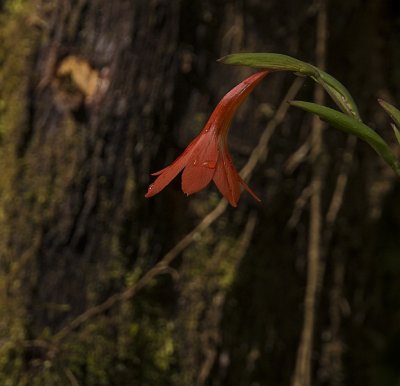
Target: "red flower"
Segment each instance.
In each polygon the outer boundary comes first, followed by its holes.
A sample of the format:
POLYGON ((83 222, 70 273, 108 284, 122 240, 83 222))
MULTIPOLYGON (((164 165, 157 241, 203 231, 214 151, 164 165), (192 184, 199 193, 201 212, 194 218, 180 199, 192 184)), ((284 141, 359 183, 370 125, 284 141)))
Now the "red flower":
POLYGON ((182 191, 188 195, 197 192, 204 188, 213 180, 219 190, 232 206, 236 207, 240 196, 240 186, 242 185, 257 201, 261 201, 242 179, 233 165, 232 159, 228 149, 227 136, 233 116, 241 104, 263 77, 267 75, 268 71, 261 71, 247 78, 225 95, 213 112, 200 134, 192 141, 181 155, 170 165, 158 172, 151 174, 159 177, 149 187, 145 197, 150 198, 164 189, 183 169, 182 178, 182 191))

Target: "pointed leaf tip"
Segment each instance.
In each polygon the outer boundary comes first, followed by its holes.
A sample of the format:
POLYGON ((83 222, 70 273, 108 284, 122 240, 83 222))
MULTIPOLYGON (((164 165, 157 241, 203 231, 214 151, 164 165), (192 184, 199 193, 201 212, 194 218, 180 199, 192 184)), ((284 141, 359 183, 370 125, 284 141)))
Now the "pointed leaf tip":
POLYGON ((342 83, 332 76, 324 71, 315 67, 318 73, 318 76, 313 78, 316 82, 320 84, 331 97, 334 102, 335 102, 342 112, 354 117, 361 121, 356 103, 350 93, 347 89, 342 83))
POLYGON ((400 110, 399 110, 394 106, 387 102, 381 99, 378 99, 378 102, 385 111, 390 117, 394 123, 391 125, 394 131, 395 137, 399 144, 400 144, 400 130, 399 132, 400 126, 400 110))
POLYGON ((389 103, 381 99, 378 99, 378 102, 385 111, 391 118, 398 128, 400 127, 400 109, 399 111, 396 107, 389 103))
POLYGON ((400 132, 398 128, 397 128, 395 124, 392 123, 391 126, 394 132, 397 142, 400 144, 400 132))

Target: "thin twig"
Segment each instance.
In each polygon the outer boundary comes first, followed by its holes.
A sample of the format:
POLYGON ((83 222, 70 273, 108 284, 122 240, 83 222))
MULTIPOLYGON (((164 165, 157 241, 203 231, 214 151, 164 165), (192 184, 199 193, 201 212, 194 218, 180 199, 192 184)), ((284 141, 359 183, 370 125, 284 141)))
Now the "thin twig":
POLYGON ((310 150, 310 144, 309 137, 290 157, 286 163, 285 167, 285 171, 290 174, 294 172, 299 165, 308 157, 310 150))
POLYGON ((340 251, 335 251, 337 252, 334 260, 334 264, 332 268, 332 286, 329 292, 329 314, 330 324, 323 334, 328 338, 323 339, 324 343, 320 355, 320 366, 317 373, 319 383, 324 384, 328 384, 332 386, 340 386, 344 384, 343 363, 343 355, 345 348, 340 332, 342 316, 345 312, 343 308, 344 303, 343 286, 345 271, 345 263, 342 258, 340 251))
POLYGON ((253 151, 247 163, 242 169, 240 173, 243 179, 248 179, 251 175, 253 171, 256 166, 260 161, 264 161, 268 154, 268 146, 269 141, 276 129, 281 123, 284 119, 287 113, 289 106, 287 102, 294 99, 297 94, 304 83, 304 79, 300 78, 296 78, 293 82, 283 99, 274 116, 268 124, 260 138, 259 142, 257 146, 253 151))
POLYGON ((65 368, 64 370, 65 374, 68 379, 69 383, 70 381, 71 386, 79 386, 79 383, 77 379, 73 373, 69 368, 65 368))
MULTIPOLYGON (((204 385, 215 363, 217 356, 217 344, 221 341, 219 326, 222 316, 222 312, 225 303, 227 292, 227 288, 221 288, 214 297, 209 307, 207 318, 211 319, 212 321, 211 327, 203 334, 201 339, 202 343, 202 352, 204 359, 200 367, 196 384, 199 386, 204 385)), ((235 247, 235 250, 233 258, 229 263, 232 264, 231 269, 235 270, 246 253, 254 233, 257 222, 257 216, 255 210, 249 215, 243 232, 235 247)))
POLYGON ((308 203, 310 198, 311 193, 311 189, 310 186, 306 186, 302 191, 298 197, 295 202, 294 207, 292 214, 287 223, 287 226, 292 229, 296 228, 301 216, 304 209, 308 203))
MULTIPOLYGON (((331 242, 335 224, 338 216, 339 211, 342 205, 345 192, 347 186, 351 167, 353 160, 355 147, 357 142, 357 138, 349 135, 347 142, 346 149, 343 156, 339 173, 337 177, 335 187, 329 206, 327 213, 325 217, 324 244, 327 248, 329 247, 331 242)), ((322 281, 325 273, 326 263, 326 258, 320 263, 320 276, 322 281)))
POLYGON ((60 341, 84 323, 95 316, 103 313, 118 303, 122 301, 130 299, 154 278, 159 275, 165 272, 171 262, 186 248, 191 244, 194 239, 196 234, 200 233, 208 227, 223 214, 227 206, 227 201, 221 200, 215 209, 208 214, 196 227, 177 243, 159 262, 142 276, 135 284, 127 288, 123 291, 110 296, 106 301, 96 306, 91 307, 73 320, 66 326, 57 333, 54 337, 55 340, 60 341))
POLYGON ((357 138, 354 136, 349 136, 347 142, 345 151, 343 157, 339 174, 337 178, 335 187, 334 191, 329 208, 326 215, 326 231, 325 242, 330 241, 331 237, 332 230, 337 218, 338 214, 343 202, 343 199, 348 180, 350 169, 353 161, 355 146, 357 142, 357 138))
MULTIPOLYGON (((323 146, 322 137, 323 124, 315 115, 312 122, 311 143, 311 151, 310 156, 313 163, 313 175, 311 183, 310 214, 310 218, 308 250, 307 280, 304 301, 304 312, 303 327, 297 354, 294 376, 293 375, 292 386, 311 386, 311 372, 312 354, 315 324, 315 311, 318 294, 318 285, 320 277, 321 245, 321 240, 322 218, 321 212, 322 180, 323 167, 320 158, 323 146)), ((316 60, 318 68, 324 69, 325 65, 327 32, 327 17, 326 4, 325 0, 321 0, 317 16, 316 60)), ((321 88, 316 87, 314 93, 314 101, 318 104, 323 104, 325 95, 321 88)))
MULTIPOLYGON (((342 289, 345 271, 345 265, 339 254, 333 261, 333 282, 329 297, 330 304, 329 313, 330 324, 329 329, 330 340, 325 342, 321 351, 320 367, 318 373, 319 382, 325 383, 329 380, 332 385, 339 385, 343 384, 343 357, 344 347, 340 335, 340 329, 343 299, 342 289)), ((335 224, 338 216, 339 211, 342 206, 345 192, 347 186, 355 149, 357 141, 356 137, 349 136, 347 142, 345 151, 343 155, 339 173, 337 177, 335 187, 325 219, 324 244, 326 248, 330 247, 335 224)), ((322 280, 325 274, 327 259, 323 259, 321 263, 320 275, 322 280)))

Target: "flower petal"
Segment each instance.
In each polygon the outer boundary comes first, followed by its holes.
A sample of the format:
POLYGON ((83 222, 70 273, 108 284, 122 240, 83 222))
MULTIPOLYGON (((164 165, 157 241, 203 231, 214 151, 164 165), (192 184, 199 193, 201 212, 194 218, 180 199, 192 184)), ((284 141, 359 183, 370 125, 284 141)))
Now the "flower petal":
POLYGON ((159 177, 150 185, 147 192, 144 197, 148 198, 151 197, 158 193, 166 187, 182 170, 185 167, 195 148, 196 143, 199 141, 199 137, 196 137, 188 146, 185 150, 172 164, 157 172, 151 174, 159 177))
POLYGON ((165 188, 179 173, 183 169, 185 165, 184 160, 181 159, 173 163, 169 166, 163 169, 160 173, 161 173, 153 183, 149 187, 147 192, 145 195, 146 199, 155 195, 165 188))
POLYGON ((219 134, 226 135, 231 123, 233 116, 244 101, 259 82, 268 74, 267 70, 255 73, 244 80, 232 89, 224 96, 215 109, 210 118, 210 122, 212 119, 217 126, 217 130, 219 134))
POLYGON ((182 174, 182 189, 185 194, 189 195, 199 191, 208 185, 212 179, 216 169, 218 158, 218 148, 215 130, 210 130, 208 131, 203 131, 200 135, 199 140, 195 147, 189 160, 182 174))
POLYGON ((216 171, 213 178, 214 182, 221 193, 228 201, 233 207, 236 207, 240 196, 240 182, 241 180, 232 162, 232 160, 226 148, 220 156, 216 171))
POLYGON ((231 205, 236 206, 239 199, 241 184, 257 201, 261 201, 250 189, 239 176, 233 164, 225 142, 233 115, 247 96, 262 78, 267 75, 268 71, 261 71, 247 78, 225 95, 213 112, 201 133, 192 141, 183 153, 171 165, 151 175, 158 176, 154 183, 150 185, 145 197, 152 197, 163 189, 184 169, 182 175, 182 190, 188 195, 203 189, 213 178, 219 190, 227 198, 231 205))
POLYGON ((243 187, 257 202, 261 202, 261 200, 249 187, 243 180, 243 179, 240 178, 240 182, 243 187))

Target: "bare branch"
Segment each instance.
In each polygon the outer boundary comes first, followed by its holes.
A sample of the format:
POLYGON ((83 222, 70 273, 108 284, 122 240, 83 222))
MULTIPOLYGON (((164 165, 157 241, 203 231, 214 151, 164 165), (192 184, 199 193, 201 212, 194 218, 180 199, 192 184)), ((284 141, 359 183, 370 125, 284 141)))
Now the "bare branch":
MULTIPOLYGON (((311 158, 313 170, 313 175, 311 183, 310 216, 308 251, 307 282, 304 300, 304 312, 303 327, 297 355, 294 375, 292 381, 292 386, 311 386, 312 382, 311 376, 312 354, 315 325, 315 310, 319 291, 321 251, 322 217, 321 210, 322 182, 323 166, 319 159, 322 152, 323 144, 322 132, 323 124, 318 118, 314 116, 312 121, 311 144, 311 158)), ((326 0, 321 0, 317 16, 316 60, 319 68, 324 69, 326 57, 327 25, 327 19, 326 0)), ((319 87, 316 87, 314 93, 314 101, 319 104, 323 104, 325 95, 323 90, 319 87)))

